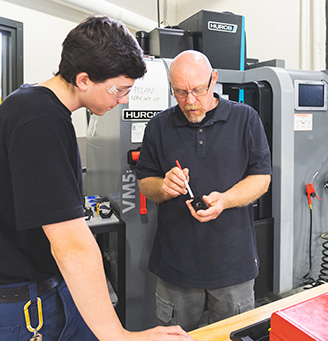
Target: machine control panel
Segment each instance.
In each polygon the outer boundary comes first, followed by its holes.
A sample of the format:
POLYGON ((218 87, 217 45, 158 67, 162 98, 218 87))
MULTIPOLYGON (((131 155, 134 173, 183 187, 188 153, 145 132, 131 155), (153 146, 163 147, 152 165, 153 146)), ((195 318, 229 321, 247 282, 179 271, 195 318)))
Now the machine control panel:
POLYGON ((294 80, 295 94, 295 110, 314 111, 327 111, 327 82, 323 80, 318 81, 312 80, 294 80))

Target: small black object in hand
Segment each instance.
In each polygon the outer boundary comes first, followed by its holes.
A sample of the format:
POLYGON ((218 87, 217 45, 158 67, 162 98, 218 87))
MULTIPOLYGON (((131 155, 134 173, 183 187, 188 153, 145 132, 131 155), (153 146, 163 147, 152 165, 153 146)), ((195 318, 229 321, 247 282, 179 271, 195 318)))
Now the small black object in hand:
POLYGON ((208 208, 207 204, 204 201, 200 196, 196 196, 191 203, 191 204, 196 211, 198 211, 198 210, 202 209, 204 210, 208 208))

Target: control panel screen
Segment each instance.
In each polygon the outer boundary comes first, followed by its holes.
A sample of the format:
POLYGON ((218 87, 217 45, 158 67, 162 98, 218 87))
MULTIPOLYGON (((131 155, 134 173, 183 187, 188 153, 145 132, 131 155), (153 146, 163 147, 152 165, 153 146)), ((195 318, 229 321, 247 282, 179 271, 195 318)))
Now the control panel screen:
POLYGON ((320 111, 327 110, 327 84, 323 81, 298 80, 297 80, 295 82, 295 110, 303 110, 320 111))

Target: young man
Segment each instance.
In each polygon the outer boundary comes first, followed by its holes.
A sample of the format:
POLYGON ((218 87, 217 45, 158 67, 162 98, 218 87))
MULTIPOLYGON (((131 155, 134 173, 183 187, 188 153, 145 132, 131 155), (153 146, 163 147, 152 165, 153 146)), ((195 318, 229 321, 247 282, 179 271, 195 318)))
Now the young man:
POLYGON ((0 340, 27 340, 35 336, 35 340, 41 339, 41 333, 45 340, 116 340, 186 340, 191 338, 179 327, 168 329, 159 327, 139 333, 132 333, 123 329, 114 311, 108 291, 100 251, 84 219, 81 166, 75 133, 71 120, 71 112, 84 106, 97 115, 103 115, 117 105, 128 101, 128 94, 136 79, 143 76, 146 70, 142 52, 134 38, 121 23, 104 16, 94 16, 88 18, 69 33, 64 42, 59 70, 55 76, 47 81, 32 85, 24 85, 5 99, 0 108, 0 333, 0 340))
POLYGON ((250 204, 267 191, 270 182, 271 166, 269 149, 264 131, 258 115, 251 107, 223 99, 213 91, 218 78, 218 72, 213 70, 206 56, 196 51, 184 51, 173 60, 170 69, 170 80, 173 92, 178 104, 155 116, 147 125, 139 159, 136 168, 140 189, 145 196, 159 203, 158 228, 149 262, 149 268, 158 278, 156 294, 157 315, 162 324, 167 325, 178 323, 186 330, 197 329, 202 319, 206 301, 208 301, 209 323, 214 322, 253 308, 254 304, 254 280, 259 271, 253 220, 253 208, 250 204), (190 181, 191 188, 194 194, 202 196, 208 208, 195 211, 190 202, 183 196, 187 194, 185 180, 190 181), (176 165, 176 159, 185 168, 181 170, 176 165))

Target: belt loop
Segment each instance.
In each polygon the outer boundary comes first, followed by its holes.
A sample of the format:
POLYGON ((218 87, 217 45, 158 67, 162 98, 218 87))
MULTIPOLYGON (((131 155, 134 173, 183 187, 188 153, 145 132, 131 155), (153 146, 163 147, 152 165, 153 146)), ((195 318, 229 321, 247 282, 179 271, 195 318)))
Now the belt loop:
POLYGON ((31 318, 31 324, 34 325, 36 324, 38 320, 38 316, 37 297, 37 283, 35 282, 28 282, 30 300, 31 318))
POLYGON ((30 297, 31 305, 32 306, 36 305, 37 301, 37 286, 36 282, 30 282, 28 283, 29 289, 29 293, 30 297))

